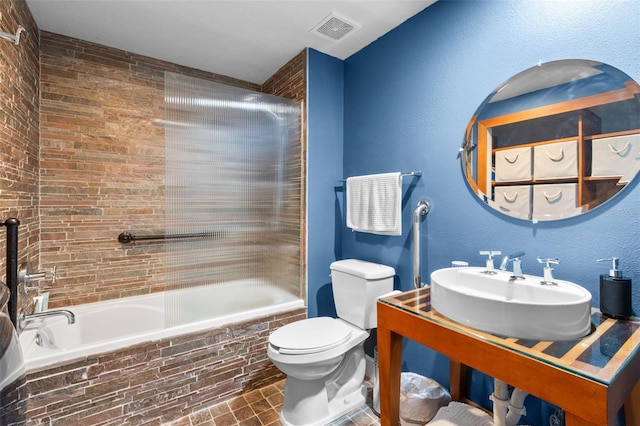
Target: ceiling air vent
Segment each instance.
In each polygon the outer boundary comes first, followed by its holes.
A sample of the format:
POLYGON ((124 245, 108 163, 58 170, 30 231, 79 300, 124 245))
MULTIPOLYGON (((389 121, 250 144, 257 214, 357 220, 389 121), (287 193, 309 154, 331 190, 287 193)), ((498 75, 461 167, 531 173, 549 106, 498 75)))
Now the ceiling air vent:
POLYGON ((334 41, 338 41, 348 35, 349 33, 358 28, 358 26, 337 15, 332 13, 323 20, 315 27, 311 31, 311 32, 334 41))

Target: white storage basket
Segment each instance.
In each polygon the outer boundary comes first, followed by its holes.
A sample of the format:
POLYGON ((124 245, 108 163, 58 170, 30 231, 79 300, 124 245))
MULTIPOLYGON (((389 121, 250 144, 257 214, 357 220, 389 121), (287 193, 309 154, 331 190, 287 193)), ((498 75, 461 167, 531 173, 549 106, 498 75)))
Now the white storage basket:
POLYGON ((531 147, 525 147, 521 148, 516 148, 501 150, 495 152, 495 181, 499 182, 531 180, 532 167, 531 162, 531 147))
POLYGON ((568 178, 577 178, 578 174, 578 148, 577 141, 566 142, 538 145, 534 147, 533 164, 533 178, 536 180, 542 180, 568 178))
POLYGON ((493 207, 510 216, 527 220, 531 218, 531 185, 517 185, 515 186, 499 186, 494 189, 494 196, 493 207))
POLYGON ((578 197, 578 184, 568 183, 566 184, 554 184, 534 185, 533 190, 533 206, 532 219, 537 220, 546 220, 561 219, 567 217, 571 217, 582 211, 582 207, 578 207, 577 195, 578 197))
POLYGON ((592 166, 591 175, 594 177, 620 177, 620 183, 628 183, 640 170, 640 135, 637 134, 633 135, 629 135, 592 140, 592 166))

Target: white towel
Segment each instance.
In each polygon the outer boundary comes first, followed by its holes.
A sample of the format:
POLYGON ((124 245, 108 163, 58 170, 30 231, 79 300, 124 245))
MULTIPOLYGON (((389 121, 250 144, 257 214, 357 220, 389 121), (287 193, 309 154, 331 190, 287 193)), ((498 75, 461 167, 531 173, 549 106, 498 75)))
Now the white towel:
POLYGON ((360 176, 347 178, 346 185, 346 218, 347 226, 355 231, 372 233, 382 235, 402 235, 401 209, 402 195, 402 180, 400 172, 381 174, 360 176))

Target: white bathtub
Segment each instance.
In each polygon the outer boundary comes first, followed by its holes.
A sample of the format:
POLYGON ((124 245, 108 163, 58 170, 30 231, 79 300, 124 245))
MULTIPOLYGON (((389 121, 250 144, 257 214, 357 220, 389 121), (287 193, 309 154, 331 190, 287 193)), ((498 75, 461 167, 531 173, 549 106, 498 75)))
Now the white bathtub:
POLYGON ((75 324, 68 324, 66 317, 51 317, 31 322, 19 337, 24 356, 26 371, 95 354, 106 352, 140 343, 206 330, 237 322, 303 307, 304 301, 277 287, 257 281, 237 281, 216 285, 199 287, 179 296, 171 292, 131 297, 68 307, 75 315, 75 324), (188 297, 188 315, 203 318, 202 313, 216 317, 176 326, 165 327, 165 297, 188 297), (233 314, 232 309, 241 312, 233 314), (236 309, 240 303, 244 307, 236 309))

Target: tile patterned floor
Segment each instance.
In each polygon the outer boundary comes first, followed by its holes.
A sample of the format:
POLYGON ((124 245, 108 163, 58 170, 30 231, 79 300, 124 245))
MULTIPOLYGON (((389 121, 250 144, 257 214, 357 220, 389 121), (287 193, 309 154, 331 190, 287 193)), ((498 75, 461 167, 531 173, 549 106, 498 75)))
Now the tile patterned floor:
MULTIPOLYGON (((172 423, 171 426, 281 426, 279 414, 283 399, 284 380, 273 385, 247 393, 230 400, 205 409, 172 423)), ((371 408, 371 391, 366 406, 354 410, 341 417, 330 424, 330 426, 380 426, 379 419, 371 408)))

